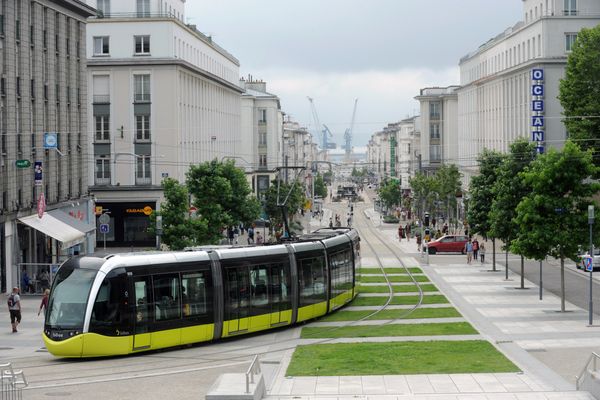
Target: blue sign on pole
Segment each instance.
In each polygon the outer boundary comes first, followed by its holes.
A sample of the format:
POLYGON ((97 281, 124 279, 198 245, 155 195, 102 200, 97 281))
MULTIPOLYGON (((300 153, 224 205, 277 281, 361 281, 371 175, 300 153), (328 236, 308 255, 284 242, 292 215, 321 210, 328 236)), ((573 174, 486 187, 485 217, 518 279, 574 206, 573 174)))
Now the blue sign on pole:
POLYGON ((589 256, 587 256, 583 258, 584 267, 586 272, 591 272, 593 269, 593 258, 589 256))
POLYGON ((42 146, 46 149, 57 149, 58 147, 58 136, 56 132, 45 132, 44 135, 44 146, 42 146))
POLYGON ((109 233, 110 229, 108 224, 100 224, 100 232, 104 234, 105 234, 109 233))

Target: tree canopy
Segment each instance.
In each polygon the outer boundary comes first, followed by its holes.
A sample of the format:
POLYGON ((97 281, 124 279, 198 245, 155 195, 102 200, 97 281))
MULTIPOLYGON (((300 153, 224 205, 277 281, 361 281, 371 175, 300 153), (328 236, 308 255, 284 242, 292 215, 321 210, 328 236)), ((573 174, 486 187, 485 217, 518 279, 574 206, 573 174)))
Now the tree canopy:
POLYGON ((600 161, 597 157, 600 149, 600 97, 600 25, 590 29, 584 28, 579 32, 567 61, 565 76, 560 83, 559 99, 564 110, 565 124, 570 138, 580 145, 584 149, 592 148, 596 156, 595 163, 600 165, 600 161))
POLYGON ((319 174, 317 174, 315 178, 314 187, 315 195, 324 198, 327 196, 327 188, 324 181, 323 175, 319 174))
POLYGON ((265 206, 265 211, 273 224, 278 225, 282 225, 283 221, 281 209, 277 204, 282 204, 289 192, 289 197, 287 203, 287 212, 291 219, 298 212, 305 203, 306 199, 300 184, 294 182, 287 184, 280 182, 279 187, 279 196, 278 193, 278 184, 277 180, 273 180, 265 196, 266 201, 265 206))
POLYGON ((400 183, 398 179, 391 178, 385 181, 380 186, 378 191, 380 199, 384 205, 388 208, 392 208, 396 206, 401 204, 402 194, 400 183))

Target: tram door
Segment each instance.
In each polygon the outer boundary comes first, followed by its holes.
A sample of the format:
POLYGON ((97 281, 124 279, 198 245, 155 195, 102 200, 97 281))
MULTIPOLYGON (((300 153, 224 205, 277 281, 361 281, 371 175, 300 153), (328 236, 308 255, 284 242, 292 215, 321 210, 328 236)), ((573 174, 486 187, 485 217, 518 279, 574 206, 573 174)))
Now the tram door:
POLYGON ((269 269, 269 301, 271 305, 271 325, 275 325, 287 323, 287 319, 282 312, 290 308, 288 304, 289 299, 287 281, 284 274, 284 266, 281 264, 274 264, 269 269))
POLYGON ((233 333, 248 330, 248 323, 250 299, 249 276, 247 267, 241 267, 237 268, 231 268, 227 269, 228 301, 228 313, 227 320, 229 320, 229 332, 233 333))
POLYGON ((135 299, 134 338, 133 343, 133 350, 148 349, 151 345, 151 335, 148 328, 149 320, 151 316, 150 291, 151 285, 149 276, 133 277, 133 284, 135 299))

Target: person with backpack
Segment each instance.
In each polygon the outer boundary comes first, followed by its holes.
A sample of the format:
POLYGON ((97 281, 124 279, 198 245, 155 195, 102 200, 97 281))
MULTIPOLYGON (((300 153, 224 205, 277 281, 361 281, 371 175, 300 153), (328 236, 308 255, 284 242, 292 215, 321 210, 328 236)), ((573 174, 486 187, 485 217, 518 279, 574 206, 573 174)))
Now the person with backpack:
POLYGON ((12 332, 15 333, 17 332, 17 327, 21 321, 21 306, 20 302, 19 289, 18 287, 14 287, 11 294, 9 296, 7 302, 12 328, 12 332))
POLYGON ((254 242, 254 230, 253 226, 250 226, 248 229, 248 244, 253 244, 254 242))

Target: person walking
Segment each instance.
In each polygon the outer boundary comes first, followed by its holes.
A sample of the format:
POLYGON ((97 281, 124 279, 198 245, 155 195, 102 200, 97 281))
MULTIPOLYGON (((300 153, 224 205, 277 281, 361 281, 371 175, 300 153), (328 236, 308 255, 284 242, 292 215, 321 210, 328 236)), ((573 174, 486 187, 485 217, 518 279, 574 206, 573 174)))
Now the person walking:
POLYGON ((11 294, 9 296, 7 302, 11 323, 13 333, 17 333, 17 327, 21 321, 21 306, 20 302, 19 289, 18 287, 14 287, 11 294))
POLYGON ((482 265, 483 264, 485 263, 485 254, 486 250, 485 248, 485 244, 482 242, 479 246, 479 254, 482 265))
POLYGON ((262 245, 264 241, 264 240, 259 230, 258 232, 257 230, 256 235, 256 244, 258 245, 262 245))
POLYGON ((248 244, 253 244, 254 242, 254 227, 252 226, 251 225, 248 229, 248 240, 247 238, 248 244))
POLYGON ((418 251, 419 252, 421 252, 421 248, 422 240, 420 233, 417 232, 416 235, 416 240, 418 251))
POLYGON ((44 268, 40 274, 39 273, 39 278, 42 290, 46 291, 45 290, 50 288, 50 284, 49 282, 50 280, 48 271, 45 269, 44 268))
POLYGON ((406 235, 407 241, 410 241, 410 225, 408 222, 405 226, 404 230, 406 235))
POLYGON ((37 316, 38 315, 39 316, 43 308, 44 316, 46 313, 46 309, 47 311, 49 297, 50 291, 50 289, 45 289, 40 305, 37 316))
POLYGON ((402 225, 400 224, 398 228, 398 234, 400 243, 401 242, 404 235, 404 229, 402 225))
POLYGON ((473 257, 473 245, 471 241, 469 240, 465 245, 465 251, 467 255, 467 263, 470 265, 473 257))
POLYGON ((473 254, 474 260, 478 260, 479 243, 476 237, 473 240, 472 245, 473 243, 473 254))

